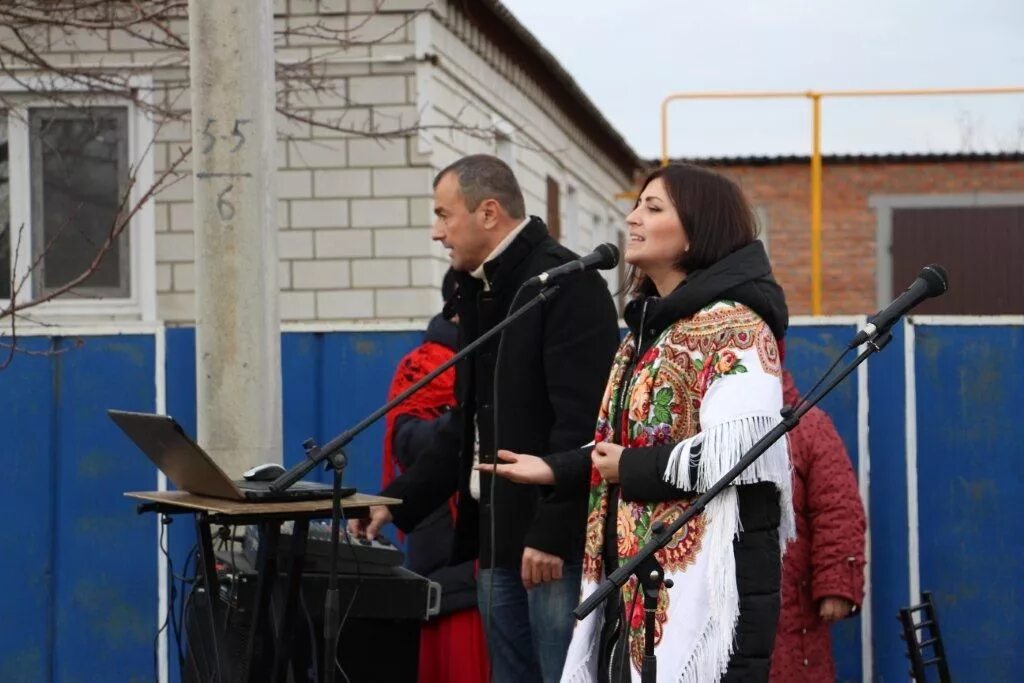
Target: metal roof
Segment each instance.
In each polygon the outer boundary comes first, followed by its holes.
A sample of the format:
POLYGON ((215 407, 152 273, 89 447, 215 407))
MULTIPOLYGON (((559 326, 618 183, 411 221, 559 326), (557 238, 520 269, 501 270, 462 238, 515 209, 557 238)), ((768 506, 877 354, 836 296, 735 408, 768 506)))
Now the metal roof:
MULTIPOLYGON (((822 163, 828 165, 914 164, 990 162, 1024 162, 1024 152, 944 152, 940 153, 897 153, 875 154, 822 154, 822 163)), ((811 159, 809 155, 777 155, 775 156, 695 157, 673 159, 673 161, 692 163, 707 166, 764 166, 787 165, 808 165, 811 159)), ((659 160, 650 160, 647 164, 658 165, 659 160)))

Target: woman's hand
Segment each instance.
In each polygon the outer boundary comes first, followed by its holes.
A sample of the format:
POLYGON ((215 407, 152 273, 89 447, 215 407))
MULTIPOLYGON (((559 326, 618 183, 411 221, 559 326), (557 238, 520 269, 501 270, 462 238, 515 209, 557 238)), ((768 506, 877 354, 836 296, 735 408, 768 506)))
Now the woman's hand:
POLYGON ((832 623, 845 618, 851 613, 854 604, 846 598, 834 596, 828 596, 822 599, 819 611, 819 615, 822 620, 828 623, 832 623))
POLYGON ((624 448, 620 445, 604 442, 597 444, 592 452, 591 457, 594 466, 605 480, 610 483, 618 483, 619 479, 619 464, 624 448))
POLYGON ((533 455, 515 453, 507 450, 499 450, 497 456, 502 462, 494 465, 482 463, 475 466, 475 469, 481 472, 493 473, 516 483, 528 484, 551 485, 555 483, 554 473, 550 466, 541 458, 533 455))

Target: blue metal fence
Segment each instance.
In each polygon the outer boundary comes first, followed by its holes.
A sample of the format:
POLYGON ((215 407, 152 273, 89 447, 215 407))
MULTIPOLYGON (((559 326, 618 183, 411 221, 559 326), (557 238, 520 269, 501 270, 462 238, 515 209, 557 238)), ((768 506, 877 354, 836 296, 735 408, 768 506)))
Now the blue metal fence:
POLYGON ((157 628, 157 563, 154 518, 136 516, 121 494, 126 490, 155 487, 154 470, 123 437, 103 413, 107 406, 154 410, 154 339, 152 335, 91 337, 81 346, 60 338, 31 338, 18 341, 30 350, 52 354, 20 356, 0 377, 0 432, 4 435, 1 459, 4 493, 0 500, 0 546, 4 547, 0 571, 0 681, 153 680, 153 643, 157 628))
MULTIPOLYGON (((861 476, 870 471, 871 592, 868 612, 833 629, 840 681, 904 681, 907 671, 895 616, 918 587, 934 591, 954 675, 969 680, 1014 680, 1011 669, 1024 632, 1018 596, 1024 555, 1016 535, 1024 526, 1024 488, 1018 462, 1024 441, 1020 404, 1024 403, 1024 325, 958 324, 954 322, 898 328, 894 343, 824 401, 861 476)), ((86 337, 81 345, 59 337, 22 337, 20 344, 43 355, 22 355, 0 375, 0 464, 7 495, 0 497, 0 539, 5 549, 0 567, 0 681, 154 680, 155 636, 166 615, 158 613, 157 525, 152 516, 139 517, 122 491, 156 488, 156 470, 104 416, 107 408, 155 411, 159 395, 170 412, 192 433, 196 432, 194 330, 174 329, 149 333, 86 337), (164 348, 164 373, 156 373, 157 347, 164 348)), ((382 404, 397 359, 418 342, 419 332, 330 332, 285 332, 282 343, 285 464, 297 462, 305 437, 326 441, 382 404)), ((823 319, 793 327, 787 342, 787 362, 802 388, 808 388, 854 332, 853 323, 823 319)), ((371 492, 380 484, 380 422, 350 444, 346 483, 371 492)), ((177 572, 194 539, 187 524, 172 525, 169 546, 177 572)), ((174 640, 170 644, 171 680, 178 680, 174 640)))

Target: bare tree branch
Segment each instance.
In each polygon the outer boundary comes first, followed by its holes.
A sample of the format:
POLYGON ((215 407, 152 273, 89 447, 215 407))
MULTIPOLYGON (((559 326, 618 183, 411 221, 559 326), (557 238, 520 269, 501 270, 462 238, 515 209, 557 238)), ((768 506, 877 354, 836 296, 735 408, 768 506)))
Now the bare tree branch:
MULTIPOLYGON (((23 111, 27 101, 82 111, 100 101, 105 107, 112 100, 131 104, 156 124, 157 130, 172 122, 184 124, 190 121, 187 93, 189 48, 187 20, 188 0, 0 0, 0 72, 21 88, 19 93, 0 93, 0 110, 23 111), (137 65, 161 73, 150 91, 139 86, 135 57, 116 54, 150 50, 157 56, 137 65), (130 38, 120 50, 112 49, 112 40, 130 38)), ((336 16, 289 17, 275 32, 275 39, 287 45, 324 46, 306 58, 277 59, 275 64, 277 112, 282 119, 320 131, 380 140, 406 138, 426 132, 446 132, 493 142, 499 133, 493 127, 474 124, 481 118, 467 105, 441 123, 423 123, 423 112, 388 114, 372 104, 355 101, 348 96, 346 76, 338 74, 337 63, 376 62, 367 48, 400 37, 420 12, 409 12, 373 31, 383 0, 376 0, 373 11, 354 20, 350 15, 336 16), (351 117, 352 111, 373 111, 365 121, 351 117)), ((32 316, 42 304, 73 295, 95 275, 137 213, 160 192, 191 176, 181 169, 192 149, 180 147, 176 159, 162 162, 166 165, 148 187, 138 187, 137 169, 129 169, 127 181, 122 184, 110 226, 99 231, 102 239, 85 239, 90 255, 87 265, 59 286, 26 295, 25 290, 66 228, 75 230, 74 215, 65 215, 59 228, 47 231, 46 242, 31 251, 27 264, 22 243, 32 226, 20 226, 10 272, 0 276, 10 280, 10 301, 0 304, 0 324, 10 328, 0 332, 0 348, 6 350, 0 369, 7 368, 18 351, 18 323, 46 324, 32 316)), ((527 142, 531 137, 520 133, 516 145, 556 157, 560 152, 527 142)), ((397 63, 429 58, 401 55, 397 63)), ((156 138, 148 146, 137 159, 152 153, 156 138)), ((81 210, 88 197, 76 199, 81 210)))
MULTIPOLYGON (((105 256, 142 207, 160 191, 165 188, 164 184, 169 177, 175 176, 178 168, 190 155, 191 148, 182 151, 178 158, 164 170, 132 206, 128 206, 136 180, 136 174, 130 175, 127 187, 123 193, 116 217, 102 244, 100 244, 87 269, 64 284, 29 301, 18 302, 17 297, 13 295, 6 308, 0 310, 0 321, 4 318, 52 300, 80 286, 93 275, 105 256)), ((37 266, 46 253, 46 248, 33 260, 33 268, 37 266)), ((179 176, 171 183, 176 182, 186 176, 179 176)), ((24 284, 20 283, 19 288, 24 284)))

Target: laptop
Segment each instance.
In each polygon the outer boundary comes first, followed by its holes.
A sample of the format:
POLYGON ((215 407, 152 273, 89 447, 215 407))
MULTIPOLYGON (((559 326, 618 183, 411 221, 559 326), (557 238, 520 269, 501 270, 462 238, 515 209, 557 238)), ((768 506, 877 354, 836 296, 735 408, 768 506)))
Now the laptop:
MULTIPOLYGON (((269 490, 270 481, 232 480, 199 445, 195 443, 172 417, 165 415, 109 410, 108 415, 166 476, 179 489, 197 495, 241 501, 267 502, 323 499, 332 497, 332 486, 317 482, 298 481, 282 492, 269 490)), ((342 498, 356 491, 351 487, 342 487, 342 498)))

